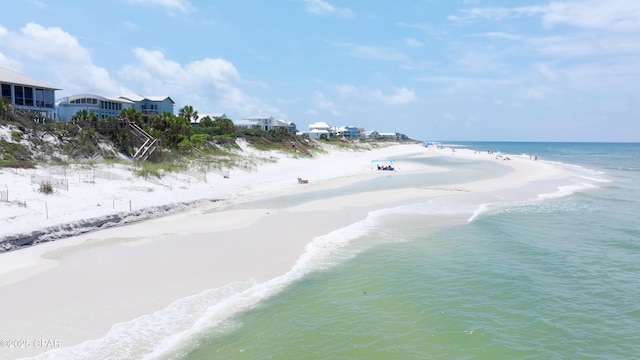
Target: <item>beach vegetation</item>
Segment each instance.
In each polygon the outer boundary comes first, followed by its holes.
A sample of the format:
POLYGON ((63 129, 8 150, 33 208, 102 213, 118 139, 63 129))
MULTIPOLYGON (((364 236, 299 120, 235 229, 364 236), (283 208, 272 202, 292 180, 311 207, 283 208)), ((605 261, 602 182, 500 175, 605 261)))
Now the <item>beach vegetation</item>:
POLYGON ((30 167, 37 162, 47 162, 62 163, 72 161, 122 161, 130 163, 141 144, 140 139, 120 121, 124 119, 136 124, 153 137, 160 140, 161 147, 137 171, 140 176, 161 176, 168 171, 183 169, 194 162, 207 168, 236 167, 253 167, 257 164, 275 161, 267 152, 275 151, 296 157, 304 157, 327 152, 327 146, 367 150, 391 144, 395 141, 350 139, 324 136, 319 140, 295 133, 283 127, 272 130, 265 130, 259 126, 248 128, 236 127, 233 121, 227 117, 213 119, 207 115, 200 120, 197 110, 187 105, 180 109, 178 115, 168 112, 145 117, 138 111, 132 108, 122 110, 118 117, 99 119, 96 114, 82 109, 68 121, 55 121, 44 118, 40 113, 15 109, 4 101, 0 107, 0 124, 12 124, 11 141, 0 141, 0 166, 30 167), (243 152, 245 145, 266 153, 255 158, 243 152), (199 124, 194 124, 199 118, 199 124))
POLYGON ((191 128, 190 121, 183 117, 174 115, 168 112, 167 112, 150 117, 149 122, 149 133, 153 136, 160 139, 165 147, 176 149, 183 140, 190 138, 191 132, 191 128))
POLYGON ((22 132, 17 130, 11 130, 11 134, 10 132, 11 138, 12 140, 18 142, 22 139, 22 132))
POLYGON ((31 151, 24 145, 19 143, 9 142, 3 139, 0 139, 0 156, 6 161, 14 162, 17 161, 31 161, 32 159, 31 151))
POLYGON ((198 120, 199 116, 197 111, 195 111, 193 107, 190 105, 186 105, 179 110, 179 114, 178 116, 184 118, 182 119, 186 119, 190 124, 193 120, 194 121, 198 120))
POLYGON ((144 162, 138 163, 138 165, 134 171, 135 175, 145 178, 150 177, 162 178, 165 173, 170 172, 176 172, 180 170, 180 168, 170 161, 163 161, 161 162, 144 162))
POLYGON ((40 192, 45 194, 49 194, 53 193, 53 188, 50 182, 42 182, 41 184, 40 182, 39 190, 40 192))

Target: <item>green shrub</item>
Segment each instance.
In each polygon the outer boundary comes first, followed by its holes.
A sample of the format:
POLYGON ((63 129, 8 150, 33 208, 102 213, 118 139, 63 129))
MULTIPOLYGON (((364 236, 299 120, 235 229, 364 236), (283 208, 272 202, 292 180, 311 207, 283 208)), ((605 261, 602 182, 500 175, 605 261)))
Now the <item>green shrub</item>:
POLYGON ((14 141, 20 141, 22 138, 22 133, 20 131, 16 130, 11 130, 11 139, 14 141))
POLYGON ((51 184, 48 182, 44 182, 40 184, 39 191, 42 193, 46 194, 50 194, 53 192, 53 188, 51 184))

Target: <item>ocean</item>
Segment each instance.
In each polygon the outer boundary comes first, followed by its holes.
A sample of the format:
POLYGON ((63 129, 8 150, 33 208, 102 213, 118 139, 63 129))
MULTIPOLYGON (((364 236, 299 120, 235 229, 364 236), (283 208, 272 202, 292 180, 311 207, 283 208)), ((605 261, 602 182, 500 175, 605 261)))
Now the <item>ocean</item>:
MULTIPOLYGON (((105 354, 118 350, 129 358, 198 360, 211 359, 636 359, 640 353, 640 165, 640 143, 525 143, 451 142, 455 147, 535 158, 575 169, 581 176, 530 199, 507 203, 491 201, 461 194, 455 203, 442 198, 372 212, 366 219, 315 239, 290 273, 263 284, 234 284, 183 299, 164 311, 115 326, 109 337, 81 344, 76 354, 105 354)), ((346 187, 264 200, 238 206, 288 206, 329 196, 402 187, 445 187, 457 192, 457 185, 473 179, 488 179, 508 173, 509 168, 496 162, 463 160, 445 156, 425 160, 430 165, 446 165, 450 172, 419 175, 397 173, 346 187)), ((404 159, 397 159, 398 168, 404 159)))
POLYGON ((588 186, 564 193, 555 193, 541 200, 504 204, 487 209, 463 224, 434 226, 431 220, 453 215, 456 209, 423 211, 419 206, 381 211, 361 224, 329 234, 322 241, 332 242, 338 237, 340 246, 320 265, 316 264, 278 291, 233 316, 218 323, 190 340, 190 345, 166 357, 177 359, 604 359, 636 359, 640 353, 640 177, 640 144, 603 143, 491 143, 451 142, 457 146, 474 150, 538 156, 540 160, 579 166, 594 176, 588 186))

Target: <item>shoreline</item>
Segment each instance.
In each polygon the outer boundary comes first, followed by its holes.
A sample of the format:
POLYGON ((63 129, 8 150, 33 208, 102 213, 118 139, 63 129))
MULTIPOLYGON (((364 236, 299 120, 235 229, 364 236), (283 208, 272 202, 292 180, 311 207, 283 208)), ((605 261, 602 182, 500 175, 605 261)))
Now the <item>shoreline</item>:
MULTIPOLYGON (((523 197, 530 197, 537 191, 549 192, 550 186, 526 187, 533 182, 547 179, 564 182, 573 174, 554 165, 515 159, 507 164, 514 170, 501 177, 463 183, 452 187, 395 189, 337 196, 290 205, 278 205, 277 198, 313 189, 318 190, 344 186, 361 179, 388 176, 375 172, 354 172, 348 161, 344 168, 352 172, 333 173, 306 186, 259 188, 216 204, 128 225, 115 227, 5 253, 0 256, 15 258, 14 269, 0 273, 0 305, 17 309, 5 320, 12 325, 15 337, 55 338, 50 334, 60 334, 61 346, 65 348, 78 344, 86 352, 87 340, 121 335, 113 325, 148 320, 148 314, 165 311, 178 301, 210 296, 236 284, 248 297, 246 301, 261 301, 260 285, 276 281, 291 281, 292 276, 301 276, 301 263, 323 261, 323 251, 332 252, 327 243, 320 243, 318 239, 366 220, 374 211, 434 200, 450 201, 473 204, 523 197), (234 205, 267 198, 272 198, 271 206, 234 209, 234 205), (86 316, 92 316, 91 324, 84 329, 68 328, 69 324, 84 324, 86 316), (49 289, 48 298, 25 298, 17 294, 43 294, 49 289)), ((407 165, 396 175, 443 170, 435 167, 407 165)), ((445 156, 450 154, 427 148, 419 155, 413 149, 407 152, 416 156, 445 156)), ((455 155, 470 159, 487 160, 486 156, 458 151, 455 155)), ((470 217, 464 212, 456 222, 462 223, 470 217)), ((208 311, 206 306, 193 312, 202 315, 208 311)), ((170 329, 160 337, 170 336, 175 329, 170 329)), ((39 352, 32 350, 20 356, 34 355, 39 352)), ((185 332, 194 324, 183 324, 185 332)), ((145 351, 158 351, 153 347, 145 351)))

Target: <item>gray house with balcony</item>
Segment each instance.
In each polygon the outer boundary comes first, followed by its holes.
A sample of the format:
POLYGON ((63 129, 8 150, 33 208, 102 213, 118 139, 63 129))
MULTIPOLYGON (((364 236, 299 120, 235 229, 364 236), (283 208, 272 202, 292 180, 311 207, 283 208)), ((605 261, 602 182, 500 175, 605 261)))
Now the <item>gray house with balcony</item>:
POLYGON ((36 111, 48 118, 55 119, 55 91, 60 89, 48 83, 27 76, 0 66, 0 81, 1 95, 5 102, 18 109, 36 111))

